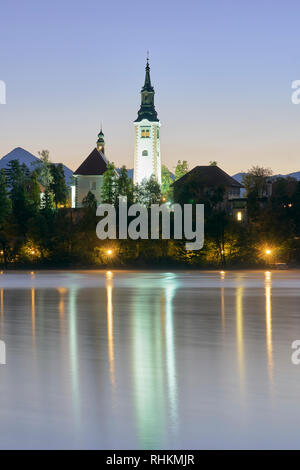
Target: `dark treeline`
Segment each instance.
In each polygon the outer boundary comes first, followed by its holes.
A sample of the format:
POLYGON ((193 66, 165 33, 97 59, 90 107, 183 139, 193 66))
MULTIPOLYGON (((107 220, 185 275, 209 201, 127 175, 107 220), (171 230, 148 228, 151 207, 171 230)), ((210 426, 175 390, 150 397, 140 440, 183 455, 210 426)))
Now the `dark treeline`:
POLYGON ((291 178, 279 178, 273 182, 271 197, 264 196, 264 190, 269 174, 267 170, 254 168, 248 174, 244 182, 247 192, 247 218, 241 224, 223 207, 224 188, 219 187, 207 193, 187 184, 181 194, 173 194, 172 182, 187 172, 187 162, 178 162, 174 177, 165 166, 162 170, 162 188, 152 179, 136 187, 128 176, 126 168, 122 168, 117 176, 113 163, 109 163, 103 178, 101 201, 118 205, 119 196, 126 196, 128 203, 139 202, 147 207, 167 201, 182 203, 205 203, 205 241, 203 249, 198 251, 185 251, 185 241, 163 240, 99 240, 96 235, 96 226, 100 219, 96 215, 96 201, 92 192, 88 193, 81 209, 71 209, 62 165, 55 165, 50 162, 48 152, 44 151, 40 153, 41 162, 34 168, 28 168, 17 161, 11 161, 7 170, 0 171, 0 260, 3 267, 16 267, 43 266, 47 267, 116 266, 174 266, 215 267, 219 266, 258 267, 282 262, 296 265, 300 260, 300 183, 291 178))

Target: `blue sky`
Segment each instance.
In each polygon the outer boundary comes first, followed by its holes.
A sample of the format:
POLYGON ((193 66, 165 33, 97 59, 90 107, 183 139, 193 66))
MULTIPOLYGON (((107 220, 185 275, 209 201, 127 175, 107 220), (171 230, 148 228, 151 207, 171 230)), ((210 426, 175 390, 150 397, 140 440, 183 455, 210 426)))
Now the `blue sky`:
POLYGON ((133 122, 136 117, 140 101, 140 90, 143 83, 146 51, 150 50, 151 78, 156 91, 156 107, 161 122, 162 160, 171 170, 179 159, 187 159, 191 167, 217 159, 220 166, 232 174, 256 164, 272 167, 275 173, 300 170, 300 107, 291 103, 291 82, 300 78, 300 32, 299 28, 300 4, 295 1, 244 0, 176 1, 163 0, 147 2, 110 0, 62 1, 11 0, 1 2, 0 21, 0 78, 7 84, 7 105, 0 105, 0 156, 19 146, 36 154, 38 150, 49 149, 52 161, 61 161, 74 170, 94 147, 101 120, 105 134, 108 158, 118 164, 133 167, 133 122))

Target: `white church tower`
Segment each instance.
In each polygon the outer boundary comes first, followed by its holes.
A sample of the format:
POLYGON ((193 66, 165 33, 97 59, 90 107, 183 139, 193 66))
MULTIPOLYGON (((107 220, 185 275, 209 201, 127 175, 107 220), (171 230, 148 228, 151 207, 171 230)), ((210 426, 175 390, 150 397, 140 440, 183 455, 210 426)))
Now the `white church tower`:
POLYGON ((160 185, 161 183, 161 168, 160 145, 160 123, 158 119, 154 104, 154 89, 151 84, 149 60, 147 59, 145 81, 144 85, 141 91, 141 104, 138 116, 134 123, 135 133, 134 173, 134 183, 139 184, 145 179, 149 179, 153 174, 160 185))

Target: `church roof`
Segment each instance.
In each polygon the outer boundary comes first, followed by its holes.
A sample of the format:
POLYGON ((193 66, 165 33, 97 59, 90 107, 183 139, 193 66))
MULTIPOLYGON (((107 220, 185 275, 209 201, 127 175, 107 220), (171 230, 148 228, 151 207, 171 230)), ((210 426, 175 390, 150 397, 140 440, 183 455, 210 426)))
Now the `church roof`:
POLYGON ((243 185, 233 178, 220 168, 214 165, 210 165, 208 166, 197 166, 189 172, 173 183, 173 186, 177 186, 181 184, 184 184, 191 180, 192 180, 207 187, 215 187, 219 186, 230 187, 243 188, 243 185))
POLYGON ((77 169, 74 173, 74 175, 103 175, 107 168, 107 161, 103 153, 95 148, 84 161, 77 169))

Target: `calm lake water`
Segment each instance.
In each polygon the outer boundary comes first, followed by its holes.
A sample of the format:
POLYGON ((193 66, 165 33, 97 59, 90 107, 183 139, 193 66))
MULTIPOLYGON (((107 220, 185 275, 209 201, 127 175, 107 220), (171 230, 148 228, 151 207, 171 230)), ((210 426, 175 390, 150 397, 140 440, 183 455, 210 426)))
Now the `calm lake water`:
POLYGON ((65 272, 7 273, 0 275, 0 339, 6 342, 7 365, 0 365, 0 448, 75 448, 134 449, 185 448, 189 449, 238 448, 299 448, 300 396, 300 367, 291 363, 291 343, 300 337, 300 271, 268 272, 157 272, 113 271, 65 272))

